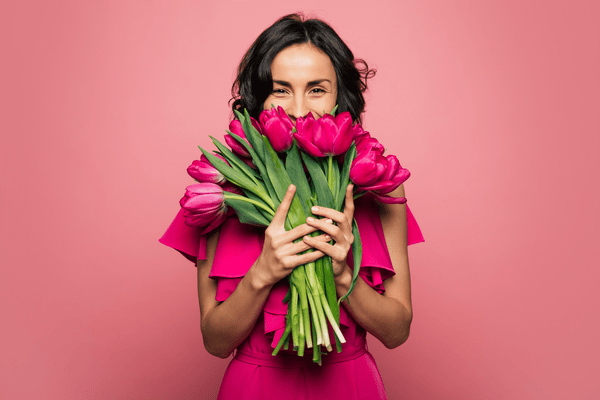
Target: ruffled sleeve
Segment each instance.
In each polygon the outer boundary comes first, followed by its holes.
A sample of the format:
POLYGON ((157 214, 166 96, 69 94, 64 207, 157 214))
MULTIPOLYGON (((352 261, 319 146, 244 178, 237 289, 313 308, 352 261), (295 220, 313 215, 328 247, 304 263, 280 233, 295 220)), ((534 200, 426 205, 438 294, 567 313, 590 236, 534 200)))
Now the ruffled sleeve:
POLYGON ((216 301, 225 301, 235 289, 240 280, 247 272, 259 256, 261 252, 264 234, 264 228, 260 228, 245 224, 240 223, 236 216, 227 219, 221 227, 219 238, 211 271, 209 276, 218 281, 216 301))
POLYGON ((163 236, 159 240, 159 242, 178 251, 182 254, 189 260, 196 263, 197 259, 206 259, 206 248, 207 240, 205 235, 199 235, 200 230, 186 225, 183 215, 183 208, 178 213, 163 236))
MULTIPOLYGON (((356 200, 355 205, 355 217, 361 238, 363 252, 359 274, 365 281, 368 284, 381 294, 385 291, 383 281, 395 274, 390 257, 379 215, 379 207, 371 195, 365 195, 356 200)), ((410 245, 424 241, 421 231, 412 213, 407 204, 407 244, 410 245)), ((348 264, 352 267, 353 263, 351 251, 348 257, 348 264)))

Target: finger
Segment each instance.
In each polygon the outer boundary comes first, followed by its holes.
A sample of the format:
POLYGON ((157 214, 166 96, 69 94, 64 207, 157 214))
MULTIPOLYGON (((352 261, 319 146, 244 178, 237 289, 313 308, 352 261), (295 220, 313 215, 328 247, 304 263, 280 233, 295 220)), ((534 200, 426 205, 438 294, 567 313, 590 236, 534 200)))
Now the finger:
POLYGON ((328 242, 332 240, 332 238, 330 235, 326 234, 322 234, 317 236, 311 236, 316 240, 322 241, 324 242, 328 242))
POLYGON ((315 215, 321 216, 332 220, 339 224, 345 223, 345 217, 344 213, 335 210, 330 208, 317 206, 311 207, 311 212, 315 215))
POLYGON ((322 251, 316 251, 299 255, 290 257, 291 261, 290 265, 297 266, 303 265, 317 260, 325 255, 322 251))
POLYGON ((295 193, 295 189, 296 189, 294 185, 290 185, 287 190, 281 202, 276 211, 271 224, 275 226, 284 226, 286 217, 293 198, 295 193))
POLYGON ((318 228, 311 226, 307 224, 303 224, 299 226, 292 229, 288 231, 283 235, 282 234, 282 239, 288 242, 293 241, 318 230, 318 228))
POLYGON ((340 226, 334 225, 332 220, 328 218, 324 219, 316 219, 309 217, 307 220, 307 224, 316 228, 324 232, 333 238, 337 242, 341 241, 344 234, 340 226))
POLYGON ((346 258, 347 254, 344 250, 339 247, 331 245, 327 242, 324 242, 311 237, 305 237, 303 240, 309 245, 314 248, 325 254, 330 256, 333 260, 342 261, 346 258))
POLYGON ((353 221, 353 217, 355 208, 354 204, 353 185, 354 184, 349 184, 346 190, 345 203, 344 213, 348 221, 353 221))
MULTIPOLYGON (((312 247, 302 240, 289 244, 286 248, 286 255, 292 255, 300 253, 307 250, 312 249, 312 247)), ((332 237, 326 234, 311 237, 315 240, 323 242, 327 242, 331 241, 332 237)))

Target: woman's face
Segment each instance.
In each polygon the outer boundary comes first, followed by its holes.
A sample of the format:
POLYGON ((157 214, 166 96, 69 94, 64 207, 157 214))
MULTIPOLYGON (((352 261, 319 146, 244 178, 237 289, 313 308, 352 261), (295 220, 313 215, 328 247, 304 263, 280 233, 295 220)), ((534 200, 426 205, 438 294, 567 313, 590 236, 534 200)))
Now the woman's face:
POLYGON ((271 64, 271 69, 273 84, 272 92, 263 104, 263 109, 270 109, 272 105, 281 106, 293 120, 305 116, 311 111, 314 118, 319 118, 323 115, 332 111, 336 104, 337 96, 337 78, 332 62, 328 56, 312 44, 304 43, 287 47, 278 53, 271 64))

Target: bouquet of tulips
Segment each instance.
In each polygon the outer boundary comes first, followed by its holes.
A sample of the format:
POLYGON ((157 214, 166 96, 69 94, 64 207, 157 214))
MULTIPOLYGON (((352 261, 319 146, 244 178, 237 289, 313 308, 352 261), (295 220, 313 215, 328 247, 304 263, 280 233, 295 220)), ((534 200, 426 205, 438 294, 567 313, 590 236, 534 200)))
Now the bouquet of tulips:
MULTIPOLYGON (((293 122, 280 107, 262 111, 258 121, 250 117, 247 111, 235 113, 237 118, 232 121, 225 137, 226 146, 211 136, 217 149, 213 154, 201 148, 203 155, 188 168, 188 173, 199 182, 187 187, 185 196, 180 201, 188 225, 200 228, 203 235, 220 226, 231 212, 235 212, 241 222, 262 226, 269 225, 290 184, 296 185, 296 193, 288 212, 285 227, 289 230, 304 223, 311 214, 311 206, 318 205, 342 211, 346 188, 351 180, 355 186, 355 198, 369 191, 384 203, 405 203, 406 199, 387 196, 411 175, 393 155, 384 156, 384 147, 358 124, 354 124, 348 112, 326 114, 317 120, 310 114, 293 122)), ((353 220, 353 279, 349 292, 337 299, 331 258, 327 256, 294 269, 289 277, 290 288, 284 300, 288 305, 285 332, 273 352, 275 356, 282 347, 287 349, 291 338, 292 346, 299 356, 303 356, 305 348, 313 348, 313 361, 320 364, 322 351, 332 351, 333 347, 329 333, 328 324, 332 328, 337 351, 341 352, 341 345, 345 340, 339 326, 339 304, 353 291, 360 267, 362 250, 359 231, 353 220)))

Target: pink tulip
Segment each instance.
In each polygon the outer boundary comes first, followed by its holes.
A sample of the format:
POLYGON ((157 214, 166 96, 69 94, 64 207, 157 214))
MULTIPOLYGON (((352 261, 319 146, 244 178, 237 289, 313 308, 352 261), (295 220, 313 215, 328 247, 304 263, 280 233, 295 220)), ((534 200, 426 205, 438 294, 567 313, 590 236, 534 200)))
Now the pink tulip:
MULTIPOLYGON (((226 134, 224 137, 227 144, 235 154, 239 155, 239 156, 247 158, 251 156, 244 146, 243 146, 229 134, 226 134)), ((233 120, 229 126, 229 131, 239 136, 244 139, 246 139, 245 133, 239 120, 233 120)), ((253 118, 251 118, 251 122, 254 127, 262 134, 262 130, 259 123, 253 118)))
POLYGON ((352 164, 350 172, 350 178, 357 186, 359 190, 372 192, 379 200, 385 203, 406 203, 406 198, 394 198, 386 195, 397 188, 410 177, 410 172, 406 169, 402 168, 397 158, 392 155, 385 157, 382 152, 376 145, 365 149, 356 157, 352 164))
POLYGON ((362 138, 366 135, 370 136, 369 132, 365 131, 360 124, 356 124, 353 128, 353 132, 352 133, 355 143, 359 143, 361 139, 362 138))
POLYGON ((194 160, 190 166, 187 169, 188 174, 193 178, 200 182, 208 182, 216 184, 222 184, 226 182, 226 178, 212 165, 204 155, 202 155, 200 160, 194 160))
POLYGON ((353 132, 352 119, 349 112, 343 112, 334 117, 327 113, 317 120, 315 120, 311 112, 305 117, 298 118, 296 125, 297 132, 294 135, 300 147, 308 153, 316 157, 333 156, 341 154, 347 151, 351 145, 353 140, 353 132))
POLYGON ((299 147, 309 154, 315 157, 323 157, 325 156, 320 149, 316 147, 313 143, 313 132, 315 121, 316 121, 310 112, 306 117, 301 117, 297 119, 296 124, 296 128, 297 132, 293 134, 298 143, 299 147))
POLYGON ((292 131, 294 127, 293 123, 282 107, 278 106, 277 109, 272 108, 267 110, 262 111, 259 117, 260 123, 262 127, 263 133, 269 140, 273 148, 277 152, 282 152, 287 150, 293 145, 293 136, 292 131))
POLYGON ((383 154, 385 150, 382 144, 378 140, 374 138, 366 131, 364 131, 361 125, 358 124, 353 127, 353 136, 356 146, 357 154, 367 149, 375 148, 383 154))
POLYGON ((224 201, 224 194, 223 190, 220 186, 213 183, 206 182, 187 186, 185 195, 180 201, 180 205, 184 210, 185 223, 189 226, 202 228, 200 234, 205 234, 211 231, 217 227, 224 221, 227 216, 227 207, 224 201))
POLYGON ((350 171, 350 179, 359 187, 367 187, 376 183, 383 175, 387 167, 388 162, 386 157, 380 152, 374 149, 369 151, 364 151, 353 160, 350 171))

